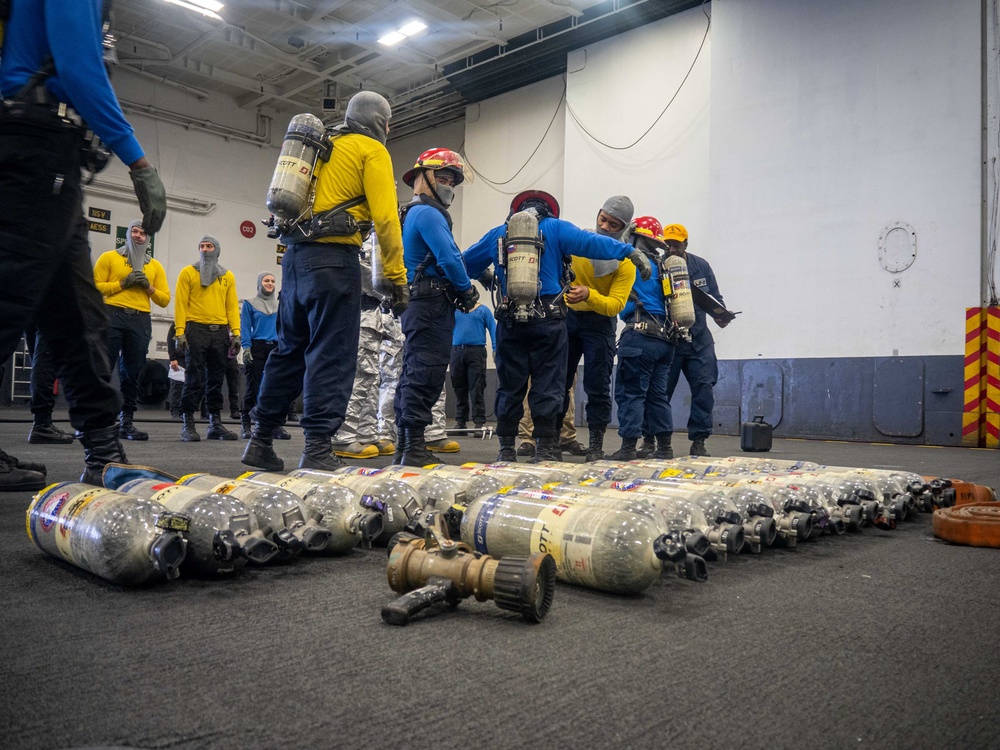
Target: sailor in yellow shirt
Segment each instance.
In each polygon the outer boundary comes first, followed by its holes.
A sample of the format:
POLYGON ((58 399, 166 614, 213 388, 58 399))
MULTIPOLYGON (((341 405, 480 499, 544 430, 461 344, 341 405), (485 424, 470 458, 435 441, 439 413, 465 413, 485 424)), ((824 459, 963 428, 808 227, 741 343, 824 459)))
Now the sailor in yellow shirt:
POLYGON ((170 300, 170 293, 164 268, 149 252, 149 241, 140 219, 129 224, 125 244, 120 248, 102 253, 94 267, 95 285, 102 295, 110 318, 106 336, 109 362, 118 364, 123 405, 119 420, 119 436, 131 440, 148 440, 148 434, 136 428, 133 423, 140 374, 145 364, 151 336, 151 301, 160 307, 166 307, 170 300))
POLYGON ((195 428, 194 415, 204 395, 209 416, 209 425, 206 435, 207 439, 236 440, 237 436, 222 424, 220 414, 223 403, 222 387, 225 376, 227 358, 231 348, 238 352, 240 347, 240 316, 234 274, 219 264, 220 241, 207 234, 199 243, 200 261, 181 269, 175 289, 175 338, 178 352, 186 357, 184 385, 181 400, 183 426, 180 439, 186 442, 200 441, 200 437, 195 428))
POLYGON ((372 225, 378 237, 383 273, 392 285, 390 305, 397 316, 404 310, 408 299, 397 198, 391 159, 385 146, 391 109, 387 100, 375 92, 361 91, 349 101, 343 124, 326 132, 332 148, 327 161, 317 164, 312 222, 307 236, 301 233, 287 238, 287 249, 282 258, 281 302, 278 309, 278 345, 268 358, 252 419, 256 424, 242 458, 243 463, 270 471, 281 471, 285 464, 273 451, 274 430, 283 425, 291 403, 301 388, 304 406, 299 421, 304 433, 305 447, 299 466, 303 468, 334 469, 343 464, 332 452, 332 438, 344 421, 355 376, 361 313, 361 285, 360 254, 363 238, 372 225), (351 221, 364 225, 365 232, 351 231, 351 221), (312 232, 317 223, 325 228, 312 232))
MULTIPOLYGON (((576 278, 566 297, 569 308, 566 319, 568 338, 567 396, 563 406, 569 403, 568 395, 572 390, 581 357, 584 363, 583 386, 587 395, 586 414, 589 432, 589 445, 586 452, 585 462, 604 460, 603 437, 611 416, 611 400, 610 383, 616 348, 617 316, 624 308, 635 279, 636 269, 631 261, 597 260, 573 256, 571 265, 576 278)), ((633 204, 627 196, 611 196, 598 213, 596 232, 623 241, 633 217, 633 204)))

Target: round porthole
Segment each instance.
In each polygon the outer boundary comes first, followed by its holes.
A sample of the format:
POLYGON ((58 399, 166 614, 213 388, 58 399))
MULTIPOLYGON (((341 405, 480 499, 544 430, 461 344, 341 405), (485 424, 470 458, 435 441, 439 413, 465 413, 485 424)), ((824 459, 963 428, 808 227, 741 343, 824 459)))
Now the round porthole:
POLYGON ((891 273, 899 273, 910 267, 915 260, 917 252, 916 243, 916 234, 914 228, 906 222, 896 221, 889 224, 885 227, 879 236, 878 243, 878 259, 881 266, 891 273))

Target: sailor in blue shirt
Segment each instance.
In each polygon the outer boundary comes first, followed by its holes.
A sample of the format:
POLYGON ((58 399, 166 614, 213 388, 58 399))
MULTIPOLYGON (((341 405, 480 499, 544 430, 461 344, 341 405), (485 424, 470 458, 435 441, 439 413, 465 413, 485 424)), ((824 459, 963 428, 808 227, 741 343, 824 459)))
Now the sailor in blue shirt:
POLYGON ((441 462, 428 451, 424 432, 433 420, 431 411, 441 394, 450 358, 455 308, 471 310, 480 296, 470 280, 452 234, 452 221, 448 211, 454 195, 454 188, 464 181, 464 165, 460 156, 450 149, 436 148, 422 153, 413 168, 404 174, 403 181, 414 190, 414 199, 401 210, 404 249, 403 258, 410 290, 409 306, 400 318, 405 339, 402 370, 394 400, 398 437, 397 450, 392 463, 418 466, 441 462))
MULTIPOLYGON (((256 406, 259 390, 267 360, 277 346, 278 295, 275 275, 270 272, 261 272, 257 279, 257 296, 242 301, 240 333, 246 389, 240 412, 241 418, 241 439, 251 438, 251 422, 250 411, 256 406)), ((290 439, 290 435, 282 426, 275 430, 274 437, 278 439, 290 439)))
POLYGON ((482 428, 486 422, 485 405, 486 367, 487 363, 486 336, 488 331, 494 354, 496 353, 496 326, 495 319, 490 309, 482 305, 478 305, 468 313, 459 310, 455 310, 455 321, 450 368, 452 384, 456 395, 456 429, 466 429, 469 418, 469 403, 471 394, 472 406, 472 420, 476 428, 482 428))
MULTIPOLYGON (((695 305, 696 322, 690 329, 691 341, 678 341, 666 388, 668 402, 672 397, 682 371, 691 390, 691 406, 687 429, 691 443, 690 454, 708 456, 704 441, 712 434, 714 401, 714 387, 718 379, 718 368, 713 336, 708 328, 706 311, 695 305)), ((712 268, 706 260, 687 251, 688 233, 684 225, 674 224, 664 228, 663 238, 669 253, 686 259, 691 284, 698 287, 723 304, 723 299, 712 268)), ((728 324, 727 320, 714 319, 721 328, 728 324)), ((669 428, 673 430, 672 413, 669 428)))
POLYGON ((663 277, 659 262, 665 255, 665 246, 661 241, 662 226, 654 217, 644 216, 636 219, 632 239, 637 249, 652 261, 653 273, 651 277, 635 280, 629 300, 619 317, 627 324, 618 344, 618 364, 615 385, 615 399, 618 409, 619 433, 622 439, 621 449, 611 456, 615 460, 628 461, 637 459, 636 444, 642 433, 644 417, 651 432, 659 440, 669 434, 669 402, 664 388, 654 385, 666 382, 674 352, 670 322, 664 296, 663 277))
MULTIPOLYGON (((564 297, 567 281, 563 270, 571 255, 602 260, 631 258, 643 278, 650 278, 651 267, 647 258, 631 246, 612 238, 585 231, 559 218, 559 207, 554 197, 542 191, 529 190, 514 197, 508 218, 520 211, 533 211, 538 217, 538 228, 545 241, 538 264, 539 290, 535 316, 524 322, 516 322, 501 304, 497 309, 497 369, 498 385, 495 410, 500 448, 499 461, 516 461, 515 441, 526 391, 536 439, 536 461, 561 460, 559 441, 559 421, 563 406, 567 365, 566 303, 564 297)), ((498 255, 498 241, 506 235, 506 224, 491 230, 463 254, 470 276, 477 277, 494 264, 501 297, 507 302, 507 287, 504 271, 498 255)))
MULTIPOLYGON (((117 419, 122 399, 111 385, 108 358, 94 355, 106 349, 104 338, 109 319, 95 285, 82 203, 81 171, 96 172, 106 163, 108 152, 85 147, 84 136, 89 127, 130 169, 147 234, 158 232, 166 212, 164 188, 137 141, 118 104, 104 64, 103 38, 110 25, 102 0, 14 0, 5 24, 0 70, 0 214, 0 285, 5 291, 0 300, 0 361, 7 361, 25 330, 35 324, 49 345, 69 404, 70 420, 84 446, 86 470, 80 480, 100 484, 104 464, 127 461, 118 440, 117 419)), ((46 484, 43 465, 22 463, 0 451, 0 491, 40 489, 46 484)))

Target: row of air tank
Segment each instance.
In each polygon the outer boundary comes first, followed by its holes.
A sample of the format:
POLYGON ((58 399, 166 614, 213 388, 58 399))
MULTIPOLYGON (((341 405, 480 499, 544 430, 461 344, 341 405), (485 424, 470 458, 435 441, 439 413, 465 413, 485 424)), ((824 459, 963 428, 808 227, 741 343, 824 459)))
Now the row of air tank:
POLYGON ((380 469, 346 467, 335 472, 299 470, 283 474, 250 472, 235 480, 204 474, 191 474, 173 482, 139 477, 109 490, 76 484, 54 484, 37 495, 28 511, 28 534, 41 549, 115 583, 135 584, 161 577, 172 578, 184 568, 201 575, 231 573, 248 563, 260 565, 306 553, 342 554, 358 546, 387 545, 403 529, 420 531, 428 513, 443 513, 451 533, 477 552, 497 558, 547 553, 553 557, 560 580, 618 594, 641 592, 668 569, 695 581, 707 578, 705 559, 721 559, 744 550, 755 552, 778 542, 787 546, 821 533, 838 533, 872 524, 888 529, 925 503, 946 504, 947 487, 907 473, 738 458, 715 460, 690 458, 668 461, 514 464, 473 464, 419 468, 396 466, 380 469))

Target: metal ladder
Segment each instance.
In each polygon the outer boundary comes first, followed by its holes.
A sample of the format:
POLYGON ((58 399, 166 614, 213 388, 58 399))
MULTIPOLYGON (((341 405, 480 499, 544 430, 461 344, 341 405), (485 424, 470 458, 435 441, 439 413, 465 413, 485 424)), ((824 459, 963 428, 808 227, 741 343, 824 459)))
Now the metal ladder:
POLYGON ((9 402, 26 401, 30 399, 30 382, 32 367, 32 360, 28 352, 26 341, 23 336, 11 359, 12 367, 10 382, 10 393, 9 402))

